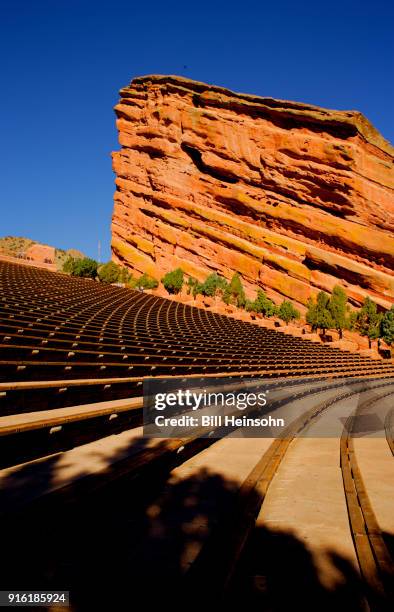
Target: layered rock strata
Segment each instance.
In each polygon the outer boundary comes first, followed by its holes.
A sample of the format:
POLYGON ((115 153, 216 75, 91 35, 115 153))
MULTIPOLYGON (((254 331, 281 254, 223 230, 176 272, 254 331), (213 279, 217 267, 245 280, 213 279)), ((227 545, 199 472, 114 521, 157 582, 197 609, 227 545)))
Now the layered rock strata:
POLYGON ((121 91, 121 99, 115 108, 121 149, 113 154, 113 166, 116 176, 112 230, 112 258, 136 272, 146 272, 158 278, 164 273, 179 266, 187 273, 201 280, 214 270, 228 278, 236 271, 241 274, 249 295, 262 286, 273 299, 290 298, 301 307, 321 289, 329 291, 338 283, 345 288, 353 305, 359 305, 367 294, 384 307, 390 307, 394 297, 394 149, 359 112, 329 110, 310 105, 241 94, 179 77, 158 75, 137 78, 121 91))

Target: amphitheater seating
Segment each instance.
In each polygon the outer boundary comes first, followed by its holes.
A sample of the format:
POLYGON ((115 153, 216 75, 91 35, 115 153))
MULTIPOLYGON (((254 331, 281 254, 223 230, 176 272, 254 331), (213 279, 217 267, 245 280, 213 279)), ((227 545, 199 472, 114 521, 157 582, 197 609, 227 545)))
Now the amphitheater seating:
POLYGON ((0 416, 118 399, 140 396, 143 377, 240 374, 244 376, 260 374, 268 377, 289 376, 394 376, 393 363, 379 362, 310 342, 228 317, 154 296, 130 290, 101 284, 19 264, 0 261, 0 416))

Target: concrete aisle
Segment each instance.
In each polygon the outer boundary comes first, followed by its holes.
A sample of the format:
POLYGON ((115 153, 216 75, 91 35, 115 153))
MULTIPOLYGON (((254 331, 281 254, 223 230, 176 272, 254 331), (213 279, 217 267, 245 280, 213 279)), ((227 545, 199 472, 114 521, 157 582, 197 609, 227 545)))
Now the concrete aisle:
MULTIPOLYGON (((383 533, 394 536, 394 459, 386 439, 384 429, 380 431, 374 431, 366 432, 364 436, 354 438, 354 446, 355 456, 374 512, 379 526, 383 533)), ((374 416, 383 426, 387 414, 391 409, 394 403, 394 395, 391 395, 368 407, 363 410, 364 423, 368 424, 374 416)))
POLYGON ((264 526, 270 529, 290 532, 302 541, 314 557, 320 579, 327 586, 331 586, 340 578, 335 566, 330 562, 329 554, 334 553, 346 559, 358 570, 357 560, 350 531, 340 465, 340 448, 339 441, 345 417, 352 413, 358 402, 358 396, 337 403, 330 409, 330 433, 335 423, 337 436, 328 438, 317 436, 324 436, 324 419, 320 419, 309 427, 308 438, 298 438, 292 442, 272 482, 257 521, 257 526, 264 526))

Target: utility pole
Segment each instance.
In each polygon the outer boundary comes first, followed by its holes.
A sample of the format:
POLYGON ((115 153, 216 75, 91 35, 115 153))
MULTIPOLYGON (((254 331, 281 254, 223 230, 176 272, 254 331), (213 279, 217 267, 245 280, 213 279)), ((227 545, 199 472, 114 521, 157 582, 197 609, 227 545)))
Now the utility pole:
POLYGON ((98 263, 101 263, 101 242, 99 239, 98 244, 98 263))

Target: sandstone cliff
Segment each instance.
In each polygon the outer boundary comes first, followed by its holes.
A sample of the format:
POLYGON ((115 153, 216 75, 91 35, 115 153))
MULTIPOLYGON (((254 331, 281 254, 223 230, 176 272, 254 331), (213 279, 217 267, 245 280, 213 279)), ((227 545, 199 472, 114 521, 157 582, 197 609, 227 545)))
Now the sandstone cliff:
POLYGON ((217 271, 228 278, 235 270, 242 274, 248 293, 262 286, 273 299, 289 297, 301 306, 320 289, 330 291, 337 282, 344 286, 353 304, 358 305, 368 293, 384 307, 390 307, 394 297, 394 150, 360 112, 335 111, 304 104, 234 93, 225 89, 173 76, 148 76, 134 79, 129 86, 121 90, 121 99, 115 108, 121 149, 113 154, 116 188, 112 228, 112 258, 138 272, 147 272, 158 278, 165 272, 179 266, 187 273, 203 280, 210 271, 217 271))

